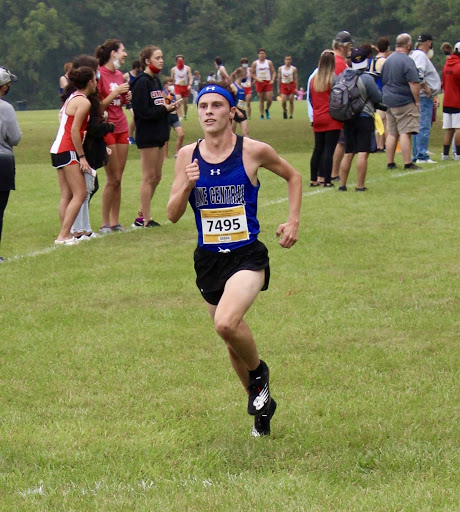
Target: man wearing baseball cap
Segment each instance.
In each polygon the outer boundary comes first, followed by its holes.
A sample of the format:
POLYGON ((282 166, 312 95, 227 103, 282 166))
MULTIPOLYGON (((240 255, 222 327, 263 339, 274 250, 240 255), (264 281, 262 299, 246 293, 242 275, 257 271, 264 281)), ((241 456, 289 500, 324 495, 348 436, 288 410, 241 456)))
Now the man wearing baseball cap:
POLYGON ((431 60, 433 52, 433 37, 429 34, 423 33, 418 36, 416 44, 416 49, 411 52, 410 56, 414 61, 418 70, 420 79, 420 122, 419 133, 413 136, 413 156, 412 161, 417 164, 432 163, 436 163, 429 156, 427 152, 432 123, 433 107, 440 105, 436 95, 440 92, 441 86, 441 80, 431 60))
POLYGON ((358 84, 362 98, 365 102, 360 114, 355 118, 344 122, 345 153, 340 166, 340 184, 339 191, 347 191, 346 183, 354 156, 357 154, 357 185, 355 189, 358 192, 364 192, 368 189, 365 186, 365 180, 367 172, 367 163, 369 154, 372 150, 372 138, 375 128, 374 122, 375 112, 374 104, 381 103, 382 99, 381 93, 377 86, 373 77, 365 72, 368 66, 368 59, 369 51, 366 46, 361 46, 352 50, 351 55, 352 69, 347 68, 343 75, 347 80, 351 80, 354 76, 359 75, 358 84))
MULTIPOLYGON (((14 108, 2 98, 9 92, 12 82, 16 81, 17 77, 4 68, 0 66, 0 242, 1 238, 4 212, 8 202, 10 191, 15 189, 15 164, 14 155, 12 147, 18 144, 21 138, 22 134, 19 128, 14 108)), ((5 260, 0 256, 0 263, 5 260)))

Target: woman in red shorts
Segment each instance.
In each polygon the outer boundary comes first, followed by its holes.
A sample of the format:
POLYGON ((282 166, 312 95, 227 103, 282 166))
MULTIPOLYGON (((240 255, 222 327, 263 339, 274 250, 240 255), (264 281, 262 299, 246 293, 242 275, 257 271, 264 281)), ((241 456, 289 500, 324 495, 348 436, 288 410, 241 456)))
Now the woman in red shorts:
POLYGON ((111 152, 109 161, 105 168, 107 179, 102 196, 102 222, 101 233, 108 233, 114 231, 122 231, 123 229, 119 222, 119 215, 121 200, 121 182, 127 158, 129 146, 128 133, 128 122, 122 108, 123 104, 129 103, 131 99, 131 94, 129 90, 129 83, 125 82, 122 73, 119 69, 125 61, 127 54, 122 43, 116 39, 109 39, 96 49, 96 56, 99 60, 100 70, 100 76, 98 87, 101 97, 101 105, 108 113, 108 122, 115 124, 114 133, 107 134, 105 138, 106 143, 111 152))
POLYGON ((83 137, 89 118, 89 112, 91 104, 87 97, 96 91, 97 84, 96 75, 92 68, 84 66, 69 71, 69 81, 76 89, 65 102, 60 112, 60 126, 55 140, 50 150, 53 167, 57 168, 61 195, 59 206, 59 212, 61 224, 61 229, 54 245, 74 245, 78 242, 71 235, 70 229, 86 197, 86 184, 83 172, 89 171, 90 167, 83 151, 83 137))

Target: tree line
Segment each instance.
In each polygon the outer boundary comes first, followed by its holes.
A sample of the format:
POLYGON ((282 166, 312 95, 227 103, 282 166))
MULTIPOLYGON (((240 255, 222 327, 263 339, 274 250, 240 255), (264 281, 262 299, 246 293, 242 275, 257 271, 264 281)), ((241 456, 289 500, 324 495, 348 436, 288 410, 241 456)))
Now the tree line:
POLYGON ((129 53, 123 72, 129 70, 131 62, 138 58, 140 49, 149 44, 160 45, 165 56, 165 72, 174 65, 174 56, 178 53, 184 54, 188 65, 200 71, 203 79, 214 69, 213 60, 220 55, 229 71, 238 66, 241 57, 247 57, 251 61, 257 59, 257 49, 263 46, 276 68, 283 64, 285 55, 292 55, 294 65, 299 69, 300 85, 305 86, 308 76, 316 66, 320 53, 331 46, 332 38, 339 31, 348 29, 357 45, 367 42, 375 43, 380 35, 389 35, 392 46, 397 34, 408 31, 414 39, 421 31, 434 35, 435 64, 440 72, 445 59, 439 48, 444 40, 453 44, 460 39, 460 26, 456 14, 459 0, 377 0, 370 2, 323 0, 316 2, 301 0, 233 0, 229 2, 214 0, 130 0, 100 0, 96 2, 70 2, 63 0, 2 0, 0 41, 2 50, 0 64, 12 70, 19 78, 7 99, 13 103, 19 100, 27 100, 29 108, 55 108, 59 106, 58 81, 63 72, 64 63, 83 53, 94 54, 95 47, 109 37, 120 38, 129 53))

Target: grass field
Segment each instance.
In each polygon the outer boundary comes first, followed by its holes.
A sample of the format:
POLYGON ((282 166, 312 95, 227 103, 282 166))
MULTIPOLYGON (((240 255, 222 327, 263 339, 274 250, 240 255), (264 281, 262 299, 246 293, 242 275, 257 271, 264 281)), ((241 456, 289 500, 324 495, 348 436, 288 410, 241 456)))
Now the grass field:
MULTIPOLYGON (((279 104, 273 106, 272 121, 251 121, 251 136, 271 143, 305 178, 299 243, 288 252, 279 247, 274 230, 287 216, 286 188, 281 180, 262 170, 259 212, 262 239, 270 250, 272 277, 269 290, 261 294, 247 316, 261 354, 271 367, 272 393, 279 403, 270 438, 251 439, 245 396, 232 370, 194 283, 192 254, 197 239, 190 210, 176 226, 167 222, 165 210, 173 175, 174 158, 166 161, 163 180, 154 199, 153 216, 162 227, 111 235, 73 247, 52 248, 59 229, 57 179, 47 152, 57 130, 57 112, 18 112, 23 138, 17 150, 17 187, 6 210, 1 253, 7 260, 0 268, 0 511, 66 511, 450 511, 460 510, 459 202, 460 162, 444 161, 416 172, 386 171, 385 155, 370 155, 367 193, 354 193, 355 170, 351 171, 349 192, 309 189, 309 161, 314 141, 303 104, 297 104, 294 120, 282 121, 279 104)), ((121 223, 130 226, 138 210, 139 152, 132 146, 123 181, 121 223)), ((200 136, 195 110, 184 123, 187 143, 200 136)), ((90 212, 93 229, 99 228, 101 192, 93 198, 90 212)), ((432 135, 431 147, 440 161, 442 130, 438 120, 432 135)), ((104 171, 98 172, 103 187, 104 171)))

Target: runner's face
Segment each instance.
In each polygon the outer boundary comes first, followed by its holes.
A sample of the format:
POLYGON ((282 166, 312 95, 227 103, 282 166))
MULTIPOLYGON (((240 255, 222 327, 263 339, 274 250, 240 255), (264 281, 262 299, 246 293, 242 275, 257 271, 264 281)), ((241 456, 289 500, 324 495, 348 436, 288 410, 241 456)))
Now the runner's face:
POLYGON ((230 127, 230 121, 234 114, 235 109, 230 107, 229 102, 224 97, 219 94, 213 93, 207 93, 200 98, 198 106, 198 112, 200 124, 205 133, 217 133, 230 127))
POLYGON ((149 64, 151 64, 160 70, 163 68, 163 55, 161 50, 155 50, 149 60, 149 64))
POLYGON ((125 48, 123 44, 120 44, 119 48, 118 49, 114 54, 114 58, 120 60, 118 61, 122 64, 124 64, 125 60, 126 60, 127 54, 125 50, 125 48))
POLYGON ((288 67, 292 64, 292 57, 286 57, 285 60, 285 66, 288 67))
POLYGON ((258 55, 259 59, 261 62, 265 61, 266 57, 266 52, 261 51, 258 55))

